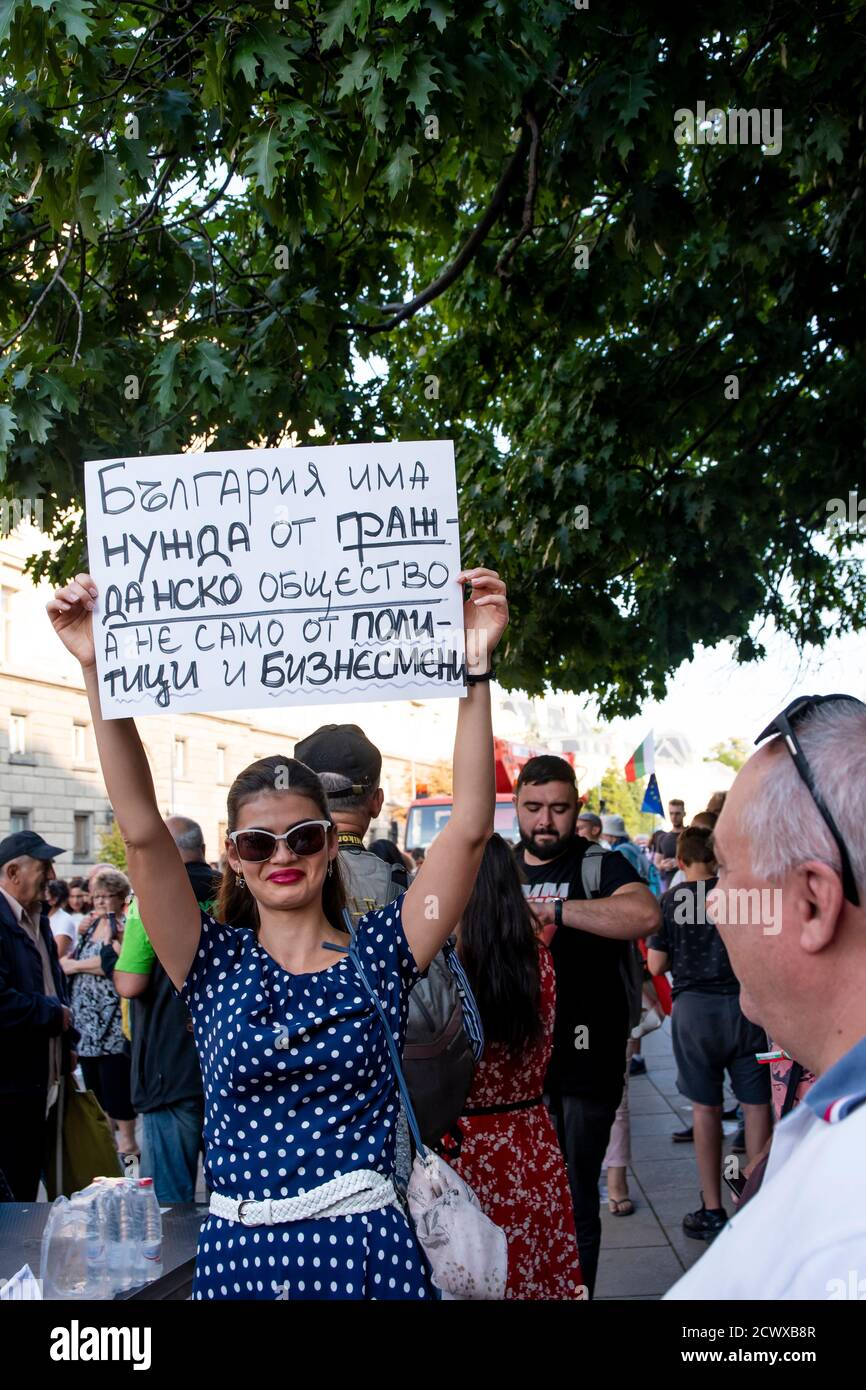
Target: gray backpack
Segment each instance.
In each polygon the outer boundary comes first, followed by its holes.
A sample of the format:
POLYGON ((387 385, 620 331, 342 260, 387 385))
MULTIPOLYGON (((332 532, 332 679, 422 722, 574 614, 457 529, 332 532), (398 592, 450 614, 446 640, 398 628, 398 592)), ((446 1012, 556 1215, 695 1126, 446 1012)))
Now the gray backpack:
MULTIPOLYGON (((472 1042, 464 1023, 464 994, 472 995, 464 975, 458 979, 447 958, 454 948, 448 942, 410 993, 406 1042, 403 1055, 404 1073, 424 1143, 436 1146, 444 1134, 450 1131, 460 1114, 472 1083, 475 1063, 472 1042)), ((348 907, 355 923, 364 915, 396 899, 408 887, 408 876, 404 868, 390 865, 372 853, 358 848, 341 846, 340 861, 346 883, 348 907)), ((401 1109, 401 1122, 398 1131, 398 1172, 407 1180, 408 1137, 401 1109)), ((471 997, 467 1006, 478 1011, 471 997)))
POLYGON ((408 886, 408 875, 406 870, 400 866, 390 864, 371 852, 359 848, 340 846, 340 863, 346 887, 347 905, 355 925, 366 913, 376 910, 397 898, 408 886))
MULTIPOLYGON (((634 1028, 640 1021, 642 1009, 642 996, 644 976, 644 962, 635 941, 623 941, 624 949, 619 962, 620 974, 628 1001, 629 1015, 629 1029, 634 1028)), ((598 898, 600 894, 602 864, 605 856, 613 851, 603 849, 599 844, 589 843, 581 862, 581 875, 583 890, 587 898, 598 898)))

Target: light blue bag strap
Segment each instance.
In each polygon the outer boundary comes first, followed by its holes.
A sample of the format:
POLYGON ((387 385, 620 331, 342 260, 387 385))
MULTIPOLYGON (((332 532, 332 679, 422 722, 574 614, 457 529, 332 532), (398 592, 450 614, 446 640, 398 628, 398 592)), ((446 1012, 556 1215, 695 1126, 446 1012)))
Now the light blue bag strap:
POLYGON ((361 963, 357 948, 356 931, 348 910, 344 909, 343 916, 349 932, 351 943, 349 948, 328 942, 323 943, 324 948, 346 953, 353 964, 377 1012, 382 1023, 409 1129, 418 1153, 423 1161, 427 1156, 427 1150, 423 1142, 404 1076, 398 1052, 386 1014, 376 992, 368 980, 361 963))

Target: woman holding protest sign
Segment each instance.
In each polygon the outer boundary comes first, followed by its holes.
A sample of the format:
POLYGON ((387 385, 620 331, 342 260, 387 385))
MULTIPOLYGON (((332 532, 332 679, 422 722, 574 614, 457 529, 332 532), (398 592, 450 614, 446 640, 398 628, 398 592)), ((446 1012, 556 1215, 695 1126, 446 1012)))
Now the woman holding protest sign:
MULTIPOLYGON (((433 1294, 427 1268, 393 1186, 397 1086, 381 1024, 348 959, 329 948, 346 946, 337 838, 318 777, 296 759, 264 758, 244 770, 229 789, 226 865, 215 917, 202 912, 157 804, 147 760, 133 719, 102 720, 92 631, 97 586, 82 573, 46 605, 56 633, 82 666, 106 788, 125 842, 143 924, 163 967, 190 1007, 205 1087, 206 1173, 213 1196, 198 1248, 194 1294, 197 1299, 419 1299, 433 1294)), ((460 920, 493 826, 495 789, 488 661, 509 620, 505 586, 493 570, 477 568, 457 576, 470 593, 463 607, 469 684, 459 708, 454 754, 452 814, 406 894, 358 922, 356 941, 361 959, 401 1045, 405 1031, 409 992, 460 920)))

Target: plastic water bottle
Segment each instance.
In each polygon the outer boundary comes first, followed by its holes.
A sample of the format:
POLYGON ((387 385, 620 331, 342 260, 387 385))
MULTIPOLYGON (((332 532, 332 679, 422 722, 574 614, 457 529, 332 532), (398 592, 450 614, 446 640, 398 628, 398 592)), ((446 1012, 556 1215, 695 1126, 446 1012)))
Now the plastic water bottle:
POLYGON ((139 1220, 139 1268, 142 1280, 148 1282, 159 1277, 162 1273, 162 1223, 159 1203, 153 1185, 152 1178, 137 1179, 137 1189, 139 1220))
POLYGON ((100 1299, 110 1298, 112 1293, 109 1272, 107 1234, 104 1207, 104 1197, 98 1188, 90 1188, 80 1194, 80 1199, 86 1206, 86 1233, 87 1294, 89 1298, 100 1299))
POLYGON ((137 1270, 137 1214, 134 1184, 123 1178, 106 1183, 104 1206, 107 1231, 108 1268, 113 1294, 133 1287, 140 1281, 137 1270))

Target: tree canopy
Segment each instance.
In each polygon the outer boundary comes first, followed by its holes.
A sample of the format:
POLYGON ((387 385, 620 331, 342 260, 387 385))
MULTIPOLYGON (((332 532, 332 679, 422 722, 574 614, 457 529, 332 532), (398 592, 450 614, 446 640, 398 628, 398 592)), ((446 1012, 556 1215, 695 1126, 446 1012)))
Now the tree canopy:
POLYGON ((0 462, 9 496, 38 497, 62 548, 33 567, 57 579, 82 566, 84 537, 69 508, 81 499, 83 459, 266 445, 321 429, 323 442, 454 437, 457 449, 464 562, 496 564, 510 584, 513 619, 498 675, 510 686, 594 691, 605 714, 634 713, 696 647, 735 635, 741 660, 761 653, 747 629, 761 615, 805 644, 863 624, 866 586, 854 553, 856 526, 827 531, 828 499, 845 498, 863 476, 866 15, 854 0, 814 8, 784 0, 654 6, 534 0, 340 0, 324 3, 109 3, 105 0, 0 0, 0 462), (778 118, 779 150, 744 119, 733 144, 730 110, 778 118))

